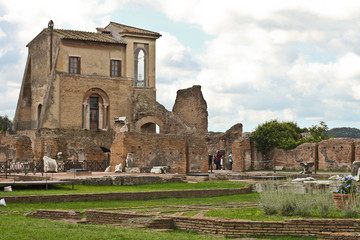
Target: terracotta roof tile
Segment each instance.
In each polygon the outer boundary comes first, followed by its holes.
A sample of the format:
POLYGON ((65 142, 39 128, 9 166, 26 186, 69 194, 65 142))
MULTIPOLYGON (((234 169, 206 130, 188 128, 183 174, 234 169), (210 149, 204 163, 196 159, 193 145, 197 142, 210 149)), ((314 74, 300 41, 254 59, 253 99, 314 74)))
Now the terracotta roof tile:
POLYGON ((125 33, 132 33, 144 35, 149 35, 156 36, 160 37, 162 35, 156 32, 146 30, 138 28, 125 25, 114 22, 110 22, 109 26, 110 24, 114 25, 122 29, 122 32, 121 30, 120 34, 125 33))
POLYGON ((69 30, 55 29, 54 28, 53 33, 57 35, 62 39, 80 40, 98 42, 109 43, 122 44, 126 44, 126 41, 112 37, 110 34, 105 34, 90 32, 81 31, 69 30))

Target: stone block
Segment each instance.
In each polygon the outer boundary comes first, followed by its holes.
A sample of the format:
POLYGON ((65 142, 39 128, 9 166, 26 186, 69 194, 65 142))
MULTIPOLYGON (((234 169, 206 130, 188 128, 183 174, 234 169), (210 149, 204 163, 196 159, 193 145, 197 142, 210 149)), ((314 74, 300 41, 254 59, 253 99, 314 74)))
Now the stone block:
POLYGON ((125 167, 125 172, 128 173, 140 173, 140 168, 136 167, 125 167))
POLYGON ((155 166, 151 169, 151 173, 160 174, 164 173, 164 174, 169 172, 170 168, 169 166, 155 166))

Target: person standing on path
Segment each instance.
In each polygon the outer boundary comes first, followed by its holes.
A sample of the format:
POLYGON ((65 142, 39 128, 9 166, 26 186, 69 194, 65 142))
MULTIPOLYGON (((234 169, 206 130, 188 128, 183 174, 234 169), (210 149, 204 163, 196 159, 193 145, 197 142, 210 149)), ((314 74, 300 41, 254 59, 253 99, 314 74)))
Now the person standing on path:
POLYGON ((218 150, 215 157, 216 161, 216 170, 220 170, 220 163, 222 155, 221 154, 218 150))
POLYGON ((213 164, 212 166, 213 162, 213 155, 209 154, 208 165, 208 170, 211 170, 212 172, 213 168, 213 164))
POLYGON ((232 158, 232 152, 230 152, 229 157, 230 169, 228 170, 232 170, 233 159, 232 158))

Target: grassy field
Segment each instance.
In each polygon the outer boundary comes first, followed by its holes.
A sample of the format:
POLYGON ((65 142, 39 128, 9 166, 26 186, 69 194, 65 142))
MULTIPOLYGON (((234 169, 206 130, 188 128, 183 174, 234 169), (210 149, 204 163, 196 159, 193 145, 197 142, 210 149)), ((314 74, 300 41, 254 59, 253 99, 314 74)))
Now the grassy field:
MULTIPOLYGON (((146 229, 125 229, 120 227, 74 224, 56 221, 35 219, 25 217, 24 214, 36 211, 38 209, 84 210, 91 209, 111 208, 115 209, 120 208, 142 207, 150 209, 154 207, 183 205, 212 204, 217 207, 227 204, 239 204, 252 202, 256 202, 259 196, 256 192, 248 194, 202 198, 170 198, 130 201, 123 200, 113 201, 93 201, 71 202, 56 203, 48 202, 44 203, 8 204, 7 207, 0 207, 0 240, 27 239, 46 239, 50 240, 61 239, 164 239, 224 239, 218 236, 212 236, 199 234, 192 232, 174 230, 174 232, 159 232, 146 229)), ((72 191, 70 186, 63 186, 48 190, 34 189, 17 189, 10 193, 15 195, 44 194, 89 193, 106 192, 129 191, 154 191, 161 190, 227 188, 241 187, 248 184, 241 182, 219 181, 189 184, 175 183, 128 186, 103 186, 99 187, 91 186, 76 186, 76 190, 72 191)), ((208 216, 212 216, 239 219, 262 220, 282 220, 285 218, 279 217, 270 217, 265 215, 260 207, 248 207, 244 208, 225 209, 223 210, 209 209, 208 216)), ((314 237, 307 238, 303 237, 279 236, 268 237, 264 236, 257 236, 257 238, 266 239, 294 240, 297 239, 317 239, 314 237)))
POLYGON ((40 195, 65 194, 99 193, 120 192, 129 192, 152 191, 182 190, 199 189, 210 189, 233 188, 241 188, 251 184, 247 182, 229 181, 205 181, 207 182, 189 183, 169 183, 151 184, 147 184, 128 186, 95 186, 75 185, 75 189, 73 191, 71 185, 59 185, 49 186, 49 189, 45 191, 45 186, 14 186, 12 192, 0 192, 0 198, 8 196, 40 195))

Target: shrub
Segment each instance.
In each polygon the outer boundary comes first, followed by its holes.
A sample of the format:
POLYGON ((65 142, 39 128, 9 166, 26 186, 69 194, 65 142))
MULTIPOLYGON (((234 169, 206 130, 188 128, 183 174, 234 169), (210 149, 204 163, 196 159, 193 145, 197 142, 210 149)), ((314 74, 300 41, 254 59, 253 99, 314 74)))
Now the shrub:
POLYGON ((345 194, 356 194, 358 193, 358 189, 356 185, 355 180, 351 175, 344 175, 344 177, 338 180, 340 181, 339 185, 336 191, 334 191, 334 193, 345 194))
POLYGON ((334 202, 330 194, 326 193, 322 193, 314 195, 313 194, 314 201, 314 205, 315 205, 313 214, 316 216, 324 217, 322 218, 328 217, 336 210, 335 207, 334 202))
MULTIPOLYGON (((334 202, 330 193, 326 192, 315 194, 298 194, 294 193, 292 189, 276 189, 275 184, 270 183, 265 186, 264 191, 259 194, 259 202, 263 209, 265 214, 269 215, 278 214, 284 216, 289 216, 312 217, 312 216, 327 217, 338 214, 334 204, 334 202)), ((345 214, 348 216, 355 216, 356 213, 360 208, 356 208, 357 210, 351 209, 349 208, 345 214)))

